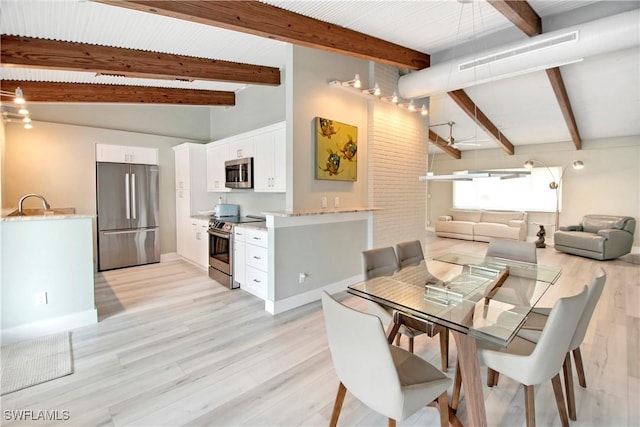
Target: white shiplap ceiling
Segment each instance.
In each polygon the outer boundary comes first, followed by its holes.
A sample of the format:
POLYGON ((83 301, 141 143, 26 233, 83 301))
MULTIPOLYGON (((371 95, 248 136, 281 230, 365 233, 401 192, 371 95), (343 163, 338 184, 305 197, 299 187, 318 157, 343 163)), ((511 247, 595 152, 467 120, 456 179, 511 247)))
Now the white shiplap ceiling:
MULTIPOLYGON (((273 40, 152 14, 87 1, 69 0, 0 0, 0 30, 5 34, 137 49, 284 68, 287 44, 273 40)), ((268 4, 367 34, 432 55, 432 64, 439 54, 446 56, 469 41, 485 38, 515 37, 525 38, 504 16, 484 1, 462 2, 453 0, 375 1, 340 1, 266 0, 268 4)), ((561 68, 582 138, 587 139, 640 135, 640 54, 637 48, 587 59, 561 68)), ((545 72, 537 72, 467 88, 467 93, 508 138, 515 145, 571 141, 570 136, 545 72)), ((111 77, 97 77, 91 73, 1 67, 0 79, 120 84, 236 91, 245 88, 243 84, 200 81, 189 82, 111 77)), ((640 6, 639 1, 609 2, 550 0, 529 0, 530 4, 543 19, 543 29, 547 21, 557 25, 563 15, 584 15, 586 21, 640 6)), ((488 137, 446 95, 435 95, 430 98, 430 123, 455 121, 454 135, 459 139, 472 137, 485 141, 488 137)), ((494 148, 496 144, 483 144, 478 148, 494 148)), ((462 150, 476 149, 476 146, 460 146, 462 150)), ((447 129, 438 129, 441 135, 446 136, 447 129)))

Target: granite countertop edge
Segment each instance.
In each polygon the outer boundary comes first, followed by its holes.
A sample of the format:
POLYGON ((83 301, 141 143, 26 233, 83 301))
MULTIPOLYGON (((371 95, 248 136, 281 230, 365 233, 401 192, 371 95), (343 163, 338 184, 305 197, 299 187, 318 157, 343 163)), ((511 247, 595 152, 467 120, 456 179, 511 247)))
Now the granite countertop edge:
POLYGON ((348 213, 369 212, 382 210, 381 208, 367 207, 361 208, 351 208, 331 209, 323 208, 325 209, 305 210, 281 211, 267 211, 261 213, 264 215, 279 217, 285 217, 306 216, 313 215, 336 214, 348 213))
POLYGON ((36 215, 14 216, 4 216, 0 218, 0 222, 28 221, 56 220, 76 219, 89 218, 95 218, 95 215, 77 214, 59 214, 57 215, 36 215))

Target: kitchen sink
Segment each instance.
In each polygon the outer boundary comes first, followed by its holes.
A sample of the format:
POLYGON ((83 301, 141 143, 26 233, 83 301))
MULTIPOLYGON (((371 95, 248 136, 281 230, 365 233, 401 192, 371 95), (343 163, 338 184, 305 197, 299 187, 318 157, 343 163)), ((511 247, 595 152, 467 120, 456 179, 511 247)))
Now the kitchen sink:
MULTIPOLYGON (((38 208, 28 209, 23 209, 22 216, 43 216, 64 215, 75 214, 75 208, 51 208, 46 210, 38 208)), ((20 216, 17 209, 6 216, 13 217, 20 216)))

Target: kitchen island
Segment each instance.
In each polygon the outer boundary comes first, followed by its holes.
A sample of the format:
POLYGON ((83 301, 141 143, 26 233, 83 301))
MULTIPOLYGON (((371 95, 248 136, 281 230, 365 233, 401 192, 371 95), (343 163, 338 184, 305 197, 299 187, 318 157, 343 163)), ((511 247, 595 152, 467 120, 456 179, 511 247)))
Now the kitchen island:
POLYGON ((66 214, 13 216, 4 211, 0 223, 0 272, 2 345, 83 326, 98 322, 94 296, 94 275, 92 226, 93 216, 89 215, 66 214))

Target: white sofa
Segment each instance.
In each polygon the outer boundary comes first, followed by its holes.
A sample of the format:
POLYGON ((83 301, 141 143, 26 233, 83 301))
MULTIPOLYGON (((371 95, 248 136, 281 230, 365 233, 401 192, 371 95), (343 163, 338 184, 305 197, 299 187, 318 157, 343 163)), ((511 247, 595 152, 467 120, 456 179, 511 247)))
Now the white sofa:
POLYGON ((445 237, 477 241, 488 242, 493 238, 509 239, 525 241, 527 236, 527 213, 516 211, 494 211, 450 209, 448 215, 439 216, 435 224, 435 234, 440 237, 445 237))

